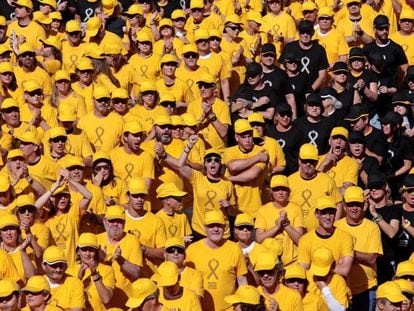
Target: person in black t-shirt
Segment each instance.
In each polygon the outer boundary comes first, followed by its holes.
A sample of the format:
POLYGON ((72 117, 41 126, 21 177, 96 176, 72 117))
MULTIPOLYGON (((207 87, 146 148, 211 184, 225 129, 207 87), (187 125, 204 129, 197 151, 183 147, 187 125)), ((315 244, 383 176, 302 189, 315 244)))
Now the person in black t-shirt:
POLYGON ((341 126, 345 127, 346 124, 344 120, 346 113, 345 109, 343 109, 343 105, 342 101, 338 98, 338 94, 335 89, 331 87, 327 87, 322 89, 319 93, 321 98, 323 107, 324 107, 323 116, 332 120, 334 126, 341 126))
POLYGON ((281 69, 274 64, 276 57, 276 50, 274 45, 269 43, 265 43, 261 49, 260 60, 263 70, 263 79, 264 83, 273 89, 275 93, 278 98, 278 102, 287 102, 292 108, 293 116, 295 120, 297 115, 296 110, 296 106, 295 97, 293 93, 293 89, 288 76, 285 71, 281 69))
POLYGON ((330 83, 331 87, 336 91, 338 100, 341 101, 343 110, 348 111, 350 106, 356 103, 361 103, 361 98, 357 89, 352 87, 348 80, 349 72, 348 66, 345 62, 339 61, 333 65, 332 70, 333 76, 330 83))
POLYGON ((324 83, 327 77, 327 69, 329 65, 327 58, 325 49, 315 41, 311 40, 314 33, 314 29, 312 23, 307 20, 303 20, 298 24, 299 40, 294 41, 286 44, 282 51, 280 58, 281 62, 286 59, 285 54, 289 51, 295 53, 296 58, 300 59, 300 71, 306 73, 309 77, 309 82, 313 91, 318 90, 324 83))
POLYGON ((97 1, 83 0, 74 1, 72 0, 68 5, 68 7, 75 10, 77 15, 79 15, 82 23, 86 23, 89 19, 90 18, 94 16, 95 10, 97 8, 101 5, 101 1, 97 1))

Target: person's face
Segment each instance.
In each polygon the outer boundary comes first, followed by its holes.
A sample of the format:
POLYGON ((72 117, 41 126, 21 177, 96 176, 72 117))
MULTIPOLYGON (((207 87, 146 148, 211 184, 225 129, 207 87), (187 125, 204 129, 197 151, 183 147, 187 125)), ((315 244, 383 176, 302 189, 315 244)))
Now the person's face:
POLYGON ((214 156, 210 156, 206 158, 205 157, 204 163, 206 170, 207 174, 213 176, 217 176, 220 174, 221 160, 219 157, 214 156))
POLYGON ((77 45, 81 42, 82 38, 82 33, 78 31, 74 31, 76 32, 68 32, 67 35, 68 40, 71 45, 77 45))
POLYGON ((17 5, 15 5, 15 15, 17 19, 21 19, 25 18, 29 16, 31 11, 30 9, 23 6, 17 5))
POLYGON ((321 105, 313 103, 307 103, 306 106, 306 112, 309 117, 314 118, 318 118, 322 113, 322 109, 321 105))
POLYGON ((290 112, 278 112, 275 114, 275 118, 278 125, 279 123, 281 126, 286 128, 290 126, 292 121, 292 113, 290 112))
POLYGON ((17 170, 26 166, 24 157, 22 157, 18 156, 8 160, 8 167, 11 172, 15 172, 17 170))
POLYGON ((164 26, 160 28, 160 33, 162 37, 171 37, 173 34, 173 29, 169 26, 164 26))
POLYGON ((332 27, 333 21, 332 17, 324 16, 320 16, 322 17, 318 17, 318 23, 321 30, 330 30, 332 27))
POLYGON ((62 23, 61 21, 57 19, 53 19, 51 25, 51 29, 55 30, 59 30, 62 23))
POLYGON ((108 180, 110 177, 111 169, 111 165, 108 163, 104 161, 100 161, 102 162, 98 162, 95 166, 94 164, 94 169, 95 173, 101 172, 100 173, 102 174, 103 180, 108 180))
POLYGON ((406 106, 402 105, 396 105, 393 107, 393 111, 403 116, 405 116, 408 110, 407 110, 406 106))
POLYGON ((277 187, 272 188, 272 196, 275 202, 284 205, 288 202, 290 192, 289 189, 284 187, 279 186, 277 187))
POLYGON ((125 115, 128 111, 128 99, 114 98, 111 101, 114 111, 121 115, 125 115))
POLYGON ((165 253, 164 255, 166 260, 174 262, 178 267, 182 267, 184 263, 185 255, 185 249, 182 248, 177 246, 173 246, 165 249, 165 253))
POLYGON ((182 211, 181 210, 183 206, 182 203, 183 202, 183 198, 181 197, 172 197, 165 199, 168 201, 168 205, 176 212, 182 211))
POLYGON ((120 61, 121 57, 121 55, 117 54, 109 55, 109 54, 105 56, 107 63, 112 67, 117 67, 120 61))
POLYGON ((201 39, 196 41, 196 45, 199 52, 208 52, 209 50, 209 40, 207 39, 201 39))
POLYGON ((240 149, 243 151, 250 151, 253 149, 254 145, 252 131, 246 131, 248 132, 234 135, 236 136, 236 140, 238 144, 240 149))
POLYGON ((253 20, 248 20, 247 23, 247 27, 251 29, 252 30, 254 31, 252 32, 259 32, 259 31, 261 24, 260 24, 253 20))
POLYGON ((260 82, 263 77, 263 74, 250 74, 246 76, 246 79, 249 84, 249 85, 253 86, 257 86, 260 82))
POLYGON ((75 181, 78 182, 83 182, 84 170, 84 168, 80 166, 73 166, 68 168, 70 177, 71 178, 75 181))
POLYGON ((152 43, 149 41, 141 41, 143 42, 138 42, 138 47, 141 53, 145 55, 147 55, 151 54, 152 50, 152 43))
POLYGON ((177 63, 173 62, 167 62, 169 63, 164 63, 162 66, 162 73, 167 76, 174 76, 177 67, 177 63))
POLYGON ((104 97, 105 98, 94 99, 94 110, 102 115, 107 115, 110 111, 110 98, 104 97))
POLYGON ((18 307, 19 303, 19 299, 17 294, 15 293, 12 294, 6 297, 0 297, 0 310, 3 311, 15 311, 19 310, 18 307))
POLYGON ((274 268, 270 270, 265 270, 257 271, 258 275, 259 275, 261 284, 266 288, 272 288, 275 284, 277 281, 277 270, 278 269, 274 268))
POLYGON ((23 152, 23 153, 26 158, 30 156, 35 153, 38 148, 38 146, 32 143, 25 142, 21 142, 20 144, 20 148, 23 152))
POLYGON ((176 125, 172 126, 172 137, 177 139, 181 139, 182 135, 183 137, 184 130, 184 126, 180 125, 176 125))
POLYGON ((14 127, 15 127, 19 126, 20 122, 20 115, 19 108, 17 107, 9 107, 11 108, 3 109, 2 111, 2 115, 3 119, 7 125, 14 127))
POLYGON ((361 131, 365 130, 366 127, 368 122, 367 119, 368 121, 367 117, 360 117, 360 118, 354 121, 351 121, 350 124, 353 130, 356 131, 361 131))
POLYGON ((17 215, 19 219, 19 221, 27 221, 31 226, 34 222, 36 213, 36 208, 33 206, 23 206, 18 208, 18 212, 17 215))
POLYGON ((352 2, 348 4, 347 3, 347 8, 350 14, 353 15, 358 15, 360 13, 361 5, 360 3, 356 2, 352 2))
POLYGON ((109 220, 105 218, 104 221, 105 231, 106 229, 107 234, 111 239, 119 241, 122 237, 125 223, 125 221, 121 219, 113 219, 109 220))
POLYGON ((177 18, 172 20, 173 24, 174 27, 181 30, 184 29, 185 23, 186 23, 186 19, 184 18, 177 18))
POLYGON ((336 82, 340 84, 344 84, 347 80, 347 73, 345 72, 339 72, 335 74, 334 73, 334 78, 335 82, 336 82))
POLYGON ((299 168, 300 174, 306 177, 309 177, 314 175, 316 171, 316 166, 317 162, 316 160, 308 159, 299 159, 299 168))
POLYGON ((377 38, 381 40, 386 40, 388 38, 389 30, 389 26, 382 26, 384 27, 374 28, 375 32, 376 39, 377 38))
POLYGON ((44 263, 42 264, 44 271, 48 278, 55 283, 59 283, 63 280, 65 271, 67 267, 66 263, 61 262, 57 262, 55 263, 50 264, 44 263))
POLYGON ((23 66, 23 67, 30 68, 34 65, 35 59, 35 53, 33 52, 26 52, 22 54, 18 56, 18 57, 21 62, 23 66))
POLYGON ((351 153, 354 157, 358 158, 364 155, 365 146, 363 143, 359 142, 352 142, 354 143, 350 143, 349 145, 351 153))
POLYGON ((67 138, 66 136, 59 136, 52 139, 50 139, 50 142, 52 150, 59 154, 60 154, 64 153, 66 144, 67 138))
POLYGON ((139 25, 140 21, 140 15, 136 14, 138 15, 127 15, 127 18, 131 26, 134 27, 138 25, 139 25))
POLYGON ((1 73, 0 76, 1 82, 6 85, 9 85, 13 80, 14 74, 11 72, 3 72, 5 73, 1 73))
POLYGON ((280 0, 268 0, 267 3, 269 9, 271 13, 278 14, 282 9, 282 5, 280 0))
POLYGON ((364 65, 364 59, 362 58, 352 58, 350 61, 350 67, 354 70, 359 71, 363 69, 364 65))
POLYGON ((172 138, 172 132, 171 134, 172 125, 168 124, 164 125, 156 125, 155 127, 157 140, 163 143, 164 144, 168 144, 171 142, 172 138))
POLYGON ((192 68, 196 66, 197 65, 197 61, 199 56, 197 53, 190 52, 183 55, 184 57, 184 61, 186 66, 190 68, 192 68))
POLYGON ((345 205, 346 217, 351 220, 355 222, 357 222, 361 221, 364 217, 364 204, 359 202, 346 202, 345 205))
POLYGON ((27 103, 33 105, 31 106, 39 107, 41 106, 43 97, 43 91, 40 89, 36 90, 34 90, 29 92, 25 92, 25 98, 27 103))
POLYGON ((141 211, 144 209, 144 205, 146 196, 145 194, 128 194, 129 202, 129 206, 136 211, 141 211))
POLYGON ((18 227, 14 226, 6 226, 0 230, 0 235, 2 242, 6 244, 7 245, 11 245, 16 246, 17 240, 19 235, 18 231, 18 227))
POLYGON ((302 12, 303 14, 304 20, 307 20, 312 22, 312 24, 314 24, 317 18, 317 10, 306 10, 302 12))
POLYGON ((285 280, 286 286, 297 291, 302 295, 304 292, 306 279, 294 278, 290 278, 285 280))
POLYGON ((401 307, 402 303, 401 302, 397 303, 393 303, 385 299, 384 303, 382 303, 378 302, 377 305, 378 310, 383 311, 401 311, 401 307))
POLYGON ((384 134, 384 135, 388 136, 392 134, 392 124, 390 123, 383 123, 381 124, 382 126, 382 130, 384 134))
POLYGON ((198 82, 198 87, 200 91, 201 98, 204 99, 209 99, 213 97, 214 95, 215 85, 207 83, 200 82, 199 84, 198 82))
POLYGON ((301 31, 299 34, 299 40, 304 44, 309 44, 311 41, 313 35, 313 31, 301 31))
POLYGON ((235 235, 237 239, 238 240, 245 243, 249 243, 252 241, 253 237, 254 227, 250 225, 242 225, 238 226, 235 226, 234 231, 235 235))
POLYGON ((371 198, 376 201, 378 201, 384 198, 386 193, 386 187, 384 186, 377 186, 369 189, 370 191, 369 193, 371 198))
POLYGON ((9 205, 11 201, 11 194, 10 189, 3 192, 0 192, 0 205, 5 206, 9 205))
POLYGON ((268 67, 272 67, 270 66, 274 65, 275 59, 276 58, 274 53, 270 52, 271 53, 265 53, 260 55, 260 59, 262 64, 268 67))
POLYGON ((217 37, 210 37, 209 39, 209 43, 211 48, 216 51, 217 50, 221 47, 220 46, 221 39, 217 37))
MULTIPOLYGON (((11 52, 9 51, 7 51, 1 54, 0 55, 0 63, 3 62, 10 62, 11 60, 11 52)), ((13 73, 9 73, 9 75, 13 76, 13 73)))
POLYGON ((43 44, 40 52, 41 56, 46 57, 52 56, 52 47, 48 46, 43 44))
POLYGON ((171 116, 173 115, 176 107, 176 103, 174 102, 164 102, 160 104, 162 105, 160 106, 163 106, 166 110, 168 115, 171 116))
POLYGON ((414 206, 414 189, 408 189, 403 192, 403 197, 406 203, 410 205, 410 206, 414 206))
POLYGON ((334 208, 327 208, 325 209, 316 211, 316 215, 318 219, 320 227, 321 227, 326 230, 329 230, 333 228, 334 221, 335 219, 336 209, 334 208))
POLYGON ((7 26, 0 26, 0 39, 3 39, 5 37, 7 30, 7 26))
POLYGON ((84 83, 82 84, 90 85, 92 82, 93 74, 93 70, 78 70, 78 75, 80 82, 84 83))
POLYGON ((59 93, 64 94, 64 95, 68 94, 68 92, 70 88, 70 81, 66 80, 58 80, 60 81, 56 81, 56 87, 59 93))
POLYGON ((157 93, 156 91, 148 90, 150 91, 145 91, 141 93, 142 97, 143 103, 149 106, 153 106, 155 103, 157 97, 157 93))
POLYGON ((31 292, 25 291, 24 293, 26 302, 29 307, 34 310, 46 304, 46 303, 50 296, 49 294, 46 294, 42 292, 31 292))
POLYGON ((347 142, 345 138, 339 135, 338 135, 330 138, 330 144, 332 151, 332 153, 338 156, 342 154, 346 150, 347 142))
POLYGON ((232 38, 234 39, 238 37, 241 30, 241 29, 240 25, 235 24, 231 23, 227 23, 225 26, 226 33, 232 38))
POLYGON ((407 299, 403 301, 401 307, 401 311, 410 311, 412 306, 412 298, 408 299, 407 299))
POLYGON ((39 4, 39 9, 43 14, 48 15, 52 10, 52 9, 49 5, 45 4, 39 4))
POLYGON ((95 260, 97 252, 97 249, 93 247, 83 247, 78 249, 78 254, 82 263, 88 263, 95 260))
POLYGON ((137 152, 140 151, 140 146, 143 141, 144 141, 145 137, 143 132, 135 133, 134 134, 129 132, 124 134, 124 136, 129 149, 133 151, 133 152, 137 152))
POLYGON ((294 60, 288 60, 284 62, 284 64, 286 68, 287 71, 290 72, 294 73, 298 71, 298 62, 297 62, 294 60))
POLYGON ((60 211, 65 211, 69 205, 70 203, 70 195, 67 193, 59 193, 54 196, 55 198, 55 204, 56 208, 60 211))
POLYGON ((191 15, 193 16, 193 20, 197 22, 201 22, 203 19, 203 13, 204 9, 202 8, 194 8, 192 9, 191 10, 191 15))
POLYGON ((402 31, 406 33, 411 33, 413 30, 414 24, 414 20, 408 19, 402 19, 399 21, 399 25, 402 31))
POLYGON ((207 239, 216 244, 220 243, 223 239, 224 231, 224 225, 218 224, 209 224, 211 225, 206 225, 205 228, 207 239))

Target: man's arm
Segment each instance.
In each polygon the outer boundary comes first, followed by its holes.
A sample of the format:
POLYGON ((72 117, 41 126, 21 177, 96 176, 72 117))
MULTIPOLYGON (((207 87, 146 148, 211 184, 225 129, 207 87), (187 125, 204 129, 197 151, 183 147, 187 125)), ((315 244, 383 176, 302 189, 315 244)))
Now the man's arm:
POLYGON ((333 271, 334 272, 343 276, 343 277, 347 277, 351 268, 353 261, 353 257, 351 256, 343 256, 345 257, 340 257, 340 258, 333 271))
POLYGON ((265 163, 269 160, 269 156, 266 150, 261 150, 259 153, 249 158, 245 159, 235 159, 230 161, 227 166, 229 171, 231 175, 237 175, 242 172, 250 168, 256 164, 259 163, 265 163))

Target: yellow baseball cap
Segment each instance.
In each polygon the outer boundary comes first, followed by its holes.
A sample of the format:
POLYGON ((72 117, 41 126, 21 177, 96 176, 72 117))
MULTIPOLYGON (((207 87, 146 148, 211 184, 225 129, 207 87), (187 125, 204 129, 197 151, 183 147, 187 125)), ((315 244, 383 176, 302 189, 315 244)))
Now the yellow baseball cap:
POLYGON ((4 16, 0 16, 0 26, 6 26, 7 24, 6 18, 4 16))
POLYGON ((190 3, 190 9, 200 8, 204 8, 204 1, 202 0, 191 0, 190 3))
POLYGON ((392 281, 394 282, 400 287, 403 294, 408 293, 406 294, 414 295, 414 290, 412 286, 410 281, 405 279, 397 279, 392 281))
POLYGON ((197 83, 201 83, 216 84, 216 80, 215 76, 209 73, 203 73, 197 82, 197 83))
POLYGON ((166 54, 163 56, 162 57, 160 62, 161 68, 163 64, 168 63, 176 63, 178 66, 178 61, 176 57, 174 55, 170 54, 166 54))
POLYGON ((188 53, 194 53, 199 54, 197 47, 193 44, 188 44, 184 45, 184 46, 182 50, 182 55, 184 55, 188 53))
POLYGON ((4 216, 0 217, 0 229, 2 229, 9 226, 12 227, 19 227, 19 221, 16 215, 12 214, 8 214, 6 215, 2 215, 4 216))
POLYGON ((66 110, 62 110, 60 111, 59 112, 58 117, 61 122, 72 122, 76 120, 77 118, 77 116, 75 112, 74 111, 66 110))
POLYGON ((392 281, 387 281, 379 286, 376 292, 376 299, 384 298, 393 303, 397 303, 406 300, 405 296, 402 293, 400 286, 396 283, 392 281))
POLYGON ((78 61, 76 65, 76 69, 81 70, 79 71, 94 70, 94 68, 93 64, 91 60, 85 57, 83 57, 78 61))
POLYGON ((312 256, 310 270, 311 273, 316 276, 326 276, 329 272, 331 269, 331 267, 334 262, 334 258, 332 252, 329 248, 323 247, 319 247, 312 252, 312 256))
POLYGON ((122 206, 118 205, 111 205, 113 206, 108 206, 105 214, 105 218, 108 220, 118 219, 125 220, 125 210, 122 206))
POLYGON ((157 87, 156 86, 155 81, 151 80, 145 80, 141 82, 140 89, 141 93, 149 91, 157 91, 157 87))
POLYGON ((58 137, 67 137, 66 131, 63 127, 57 126, 59 127, 54 127, 50 129, 49 133, 50 135, 50 139, 52 139, 58 137))
POLYGON ((28 9, 33 9, 33 5, 31 0, 16 0, 15 2, 14 0, 14 5, 25 7, 30 8, 28 9))
POLYGON ((176 100, 176 97, 171 93, 165 93, 161 95, 160 100, 160 104, 167 102, 174 102, 175 104, 176 100))
MULTIPOLYGON (((0 63, 0 73, 11 72, 13 73, 14 72, 12 64, 8 62, 4 62, 0 63)), ((11 49, 10 50, 11 52, 11 49)))
POLYGON ((37 80, 28 80, 23 83, 23 88, 25 92, 31 92, 37 90, 42 90, 42 86, 40 84, 37 80))
POLYGON ((92 158, 93 162, 94 163, 99 160, 104 160, 111 161, 111 159, 109 153, 105 151, 101 150, 98 151, 94 153, 92 158))
POLYGON ((0 192, 5 192, 9 189, 11 185, 10 178, 7 173, 0 173, 0 192))
POLYGON ((166 125, 172 125, 172 122, 170 116, 165 115, 161 115, 157 117, 156 118, 154 124, 155 125, 161 126, 166 125))
POLYGON ((270 187, 270 188, 274 188, 279 187, 289 188, 290 189, 287 177, 283 175, 275 175, 271 178, 270 187))
POLYGON ((204 155, 204 159, 209 158, 207 157, 215 156, 220 158, 222 157, 221 152, 220 150, 214 148, 210 148, 206 150, 204 155))
POLYGON ((30 130, 25 132, 24 132, 22 136, 18 137, 19 140, 23 142, 30 143, 34 144, 39 146, 41 142, 39 137, 38 136, 36 132, 30 130))
POLYGON ((168 18, 164 18, 160 20, 158 27, 160 29, 162 27, 163 27, 167 26, 172 28, 173 26, 172 20, 168 18))
POLYGON ((172 125, 175 126, 183 126, 185 125, 183 120, 181 116, 177 115, 172 115, 171 117, 172 125))
POLYGON ((262 123, 264 124, 265 122, 263 117, 262 114, 255 112, 251 113, 248 117, 248 119, 247 119, 250 124, 253 123, 262 123))
POLYGON ((94 42, 90 42, 86 44, 84 48, 84 52, 83 56, 94 59, 102 60, 105 59, 105 54, 103 48, 98 45, 94 42))
POLYGON ((10 108, 15 107, 19 108, 19 104, 18 103, 15 99, 11 98, 8 98, 4 99, 1 105, 1 109, 6 109, 10 108))
POLYGON ((196 42, 200 40, 208 40, 210 36, 209 33, 210 32, 206 29, 197 29, 194 33, 194 41, 196 42))
POLYGON ((20 149, 14 149, 10 150, 7 154, 7 160, 9 160, 20 157, 20 158, 24 158, 24 154, 22 150, 20 149))
POLYGON ((116 0, 102 0, 101 3, 102 3, 103 11, 104 12, 106 16, 111 16, 113 13, 115 8, 118 4, 118 1, 116 0))
POLYGON ((278 258, 277 258, 276 254, 269 250, 264 251, 258 254, 256 263, 254 267, 254 271, 271 270, 275 268, 275 267, 279 262, 278 258))
POLYGON ((331 196, 324 195, 317 199, 316 206, 315 208, 318 210, 322 210, 330 208, 332 208, 336 209, 336 204, 334 200, 331 196))
POLYGON ((45 277, 46 276, 40 275, 36 275, 31 277, 30 277, 27 282, 25 287, 21 290, 24 292, 35 293, 39 293, 45 291, 50 291, 50 286, 48 282, 45 277))
POLYGON ((56 246, 50 246, 44 251, 43 256, 43 263, 49 264, 60 263, 58 262, 67 263, 67 261, 65 255, 63 251, 60 247, 56 246))
POLYGON ((45 15, 43 12, 39 11, 35 11, 34 13, 33 11, 33 21, 37 21, 35 22, 46 25, 50 25, 52 23, 52 19, 45 15))
POLYGON ((399 19, 399 21, 406 19, 410 20, 414 20, 414 12, 410 9, 404 9, 404 7, 401 11, 399 19))
POLYGON ((345 5, 349 5, 348 4, 356 2, 356 3, 360 3, 363 1, 361 0, 344 0, 342 1, 345 5))
POLYGON ((97 249, 99 248, 99 245, 98 240, 96 235, 92 233, 83 233, 79 236, 78 240, 77 247, 82 248, 87 247, 91 247, 97 249))
POLYGON ((56 0, 37 0, 38 2, 42 4, 51 6, 52 8, 56 10, 57 9, 57 5, 56 0))
POLYGON ((40 38, 39 41, 41 41, 44 45, 49 46, 55 47, 56 49, 61 50, 62 46, 62 44, 59 38, 60 37, 54 36, 50 36, 46 39, 44 39, 40 38))
POLYGON ((108 89, 102 86, 96 86, 93 91, 93 95, 94 99, 111 98, 111 97, 110 93, 108 89))
POLYGON ((209 37, 211 38, 215 37, 216 38, 220 38, 221 40, 222 36, 222 31, 221 31, 218 29, 213 29, 209 30, 209 37))
POLYGON ((122 47, 121 45, 114 42, 112 42, 105 45, 104 44, 103 51, 105 55, 115 55, 122 54, 122 47))
POLYGON ((403 261, 398 264, 397 267, 395 275, 398 277, 409 275, 407 276, 414 276, 414 262, 407 260, 408 261, 403 261))
POLYGON ((260 294, 258 289, 257 288, 250 285, 242 285, 237 288, 236 292, 232 295, 225 296, 224 299, 226 303, 234 305, 234 304, 243 303, 254 305, 258 305, 260 302, 260 294))
POLYGON ((127 15, 143 15, 143 10, 141 6, 141 5, 135 3, 134 5, 133 3, 125 13, 127 15))
POLYGON ((135 177, 134 178, 130 178, 128 182, 128 193, 133 195, 134 194, 148 194, 148 190, 147 185, 143 177, 135 177))
POLYGON ((130 292, 129 298, 126 303, 125 305, 130 308, 136 308, 140 306, 141 306, 145 299, 154 294, 157 292, 157 287, 155 283, 151 280, 147 278, 141 278, 132 283, 131 294, 130 292))
POLYGON ((321 8, 318 11, 318 17, 332 17, 334 16, 334 12, 332 8, 333 7, 326 6, 321 8))
POLYGON ((197 121, 194 115, 190 113, 185 113, 181 115, 181 116, 184 122, 185 126, 189 126, 190 127, 195 126, 197 125, 197 121))
POLYGON ((205 213, 205 225, 218 224, 225 225, 225 221, 224 216, 222 212, 218 210, 212 210, 205 213))
POLYGON ((155 275, 154 274, 154 279, 159 287, 163 287, 172 286, 176 284, 178 282, 179 272, 177 265, 174 262, 170 261, 166 261, 159 265, 159 266, 155 275))
POLYGON ((249 131, 253 131, 253 129, 250 124, 248 120, 244 119, 239 119, 235 121, 234 125, 235 133, 237 134, 241 134, 249 131))
POLYGON ((137 34, 136 38, 138 42, 153 42, 153 38, 152 38, 151 34, 146 31, 141 31, 137 34))
POLYGON ((185 239, 177 237, 174 237, 167 239, 165 243, 165 249, 169 248, 170 247, 179 247, 185 249, 185 245, 184 240, 185 239))
POLYGON ((182 191, 174 184, 176 183, 169 182, 161 184, 156 190, 158 200, 159 199, 161 199, 169 197, 179 197, 179 198, 184 196, 187 195, 187 192, 182 191))
POLYGON ((331 132, 330 137, 339 136, 341 136, 345 138, 346 139, 348 139, 349 135, 349 131, 346 128, 342 127, 334 127, 331 132))
POLYGON ((19 195, 16 200, 16 207, 18 208, 26 206, 35 206, 35 201, 33 196, 31 195, 19 195))
POLYGON ((236 217, 234 226, 235 224, 236 228, 238 226, 245 225, 254 226, 254 221, 253 217, 246 213, 241 213, 243 214, 238 214, 236 217))
POLYGON ((316 4, 315 3, 311 1, 307 1, 302 4, 302 12, 307 11, 313 11, 317 9, 318 8, 316 4))
POLYGON ((276 240, 273 238, 266 238, 266 239, 262 241, 261 245, 267 250, 272 252, 275 256, 281 256, 283 252, 283 246, 281 242, 276 240))
POLYGON ((63 164, 64 167, 67 168, 73 167, 76 166, 85 167, 85 164, 82 158, 77 156, 72 155, 68 155, 65 160, 63 164))
POLYGON ((297 263, 295 263, 290 265, 285 268, 285 274, 284 278, 287 279, 297 278, 300 279, 306 279, 306 272, 303 266, 297 263))
POLYGON ((317 161, 318 159, 318 150, 316 146, 312 144, 308 143, 301 145, 299 152, 299 158, 303 160, 313 160, 317 161))
POLYGON ((58 70, 57 72, 56 70, 55 77, 55 81, 59 81, 63 80, 67 81, 71 81, 69 72, 68 72, 65 70, 58 70))
MULTIPOLYGON (((12 51, 11 47, 7 45, 1 45, 0 48, 0 55, 1 55, 7 52, 11 53, 12 51)), ((5 63, 4 61, 3 63, 5 63)))
POLYGON ((61 21, 63 19, 61 13, 58 11, 53 11, 55 12, 50 12, 49 14, 49 18, 53 19, 52 20, 52 21, 55 20, 59 20, 61 21))
POLYGON ((171 15, 171 19, 174 20, 180 18, 185 18, 186 20, 186 15, 184 11, 185 10, 177 9, 173 11, 171 15))
POLYGON ((264 22, 262 18, 262 16, 260 12, 252 10, 251 10, 247 13, 246 18, 246 20, 249 21, 253 21, 257 23, 258 24, 262 25, 264 22))
POLYGON ((10 279, 4 279, 0 280, 0 297, 7 297, 14 293, 15 292, 19 292, 20 290, 20 288, 18 284, 14 281, 10 279))
POLYGON ((100 18, 98 17, 90 17, 86 24, 86 36, 91 37, 92 37, 96 36, 99 30, 102 25, 102 22, 100 18))
POLYGON ((130 121, 128 122, 124 125, 123 134, 128 133, 135 134, 139 133, 144 132, 144 130, 140 122, 135 120, 136 121, 130 121))
POLYGON ((127 99, 129 98, 128 91, 126 89, 122 88, 117 88, 112 91, 111 98, 113 99, 117 98, 118 99, 127 99))
POLYGON ((235 14, 232 14, 228 15, 225 19, 224 24, 230 23, 238 25, 241 25, 242 23, 242 22, 239 15, 235 14))
POLYGON ((69 20, 66 24, 66 32, 70 33, 75 32, 82 32, 82 29, 79 21, 75 20, 69 20))
POLYGON ((347 188, 344 193, 344 200, 346 203, 353 202, 363 203, 365 200, 364 193, 363 189, 357 186, 351 186, 347 188))

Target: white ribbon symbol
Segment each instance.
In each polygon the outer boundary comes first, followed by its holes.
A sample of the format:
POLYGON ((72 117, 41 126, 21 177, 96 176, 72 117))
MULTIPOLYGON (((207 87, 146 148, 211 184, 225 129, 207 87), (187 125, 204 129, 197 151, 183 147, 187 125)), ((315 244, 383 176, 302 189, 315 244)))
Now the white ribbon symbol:
POLYGON ((84 22, 87 22, 89 19, 90 18, 93 16, 94 12, 95 11, 91 8, 87 8, 85 11, 86 18, 85 16, 84 22))
POLYGON ((278 142, 283 150, 284 146, 285 148, 286 142, 284 139, 279 139, 278 142))
POLYGON ((308 134, 308 136, 310 140, 310 144, 312 144, 316 146, 317 146, 316 141, 317 137, 318 139, 319 134, 315 130, 311 130, 308 134))
POLYGON ((180 0, 180 5, 184 11, 186 8, 186 1, 184 0, 180 0))
POLYGON ((272 87, 272 82, 268 80, 264 81, 265 86, 266 84, 270 87, 272 87))
POLYGON ((387 152, 389 155, 388 160, 387 158, 387 162, 388 166, 392 167, 392 163, 391 162, 395 154, 394 154, 393 150, 387 150, 387 152))
POLYGON ((305 72, 305 70, 308 75, 310 72, 308 68, 309 63, 310 65, 310 60, 307 56, 301 58, 301 63, 303 67, 302 66, 301 72, 305 72))

